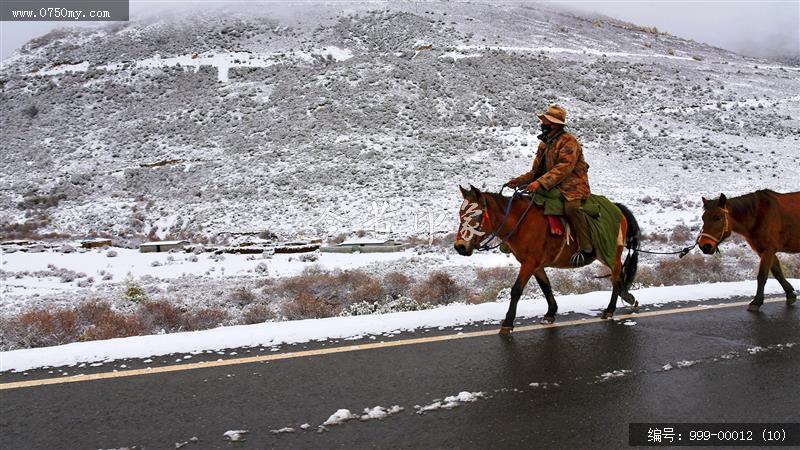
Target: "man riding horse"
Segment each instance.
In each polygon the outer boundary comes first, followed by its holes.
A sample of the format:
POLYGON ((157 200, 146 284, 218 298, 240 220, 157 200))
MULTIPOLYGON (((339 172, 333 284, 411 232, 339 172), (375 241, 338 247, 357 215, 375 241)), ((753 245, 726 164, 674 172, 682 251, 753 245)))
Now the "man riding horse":
POLYGON ((579 249, 571 258, 572 265, 576 267, 585 265, 593 261, 596 255, 592 242, 588 220, 580 204, 590 196, 588 172, 589 165, 585 162, 581 145, 573 135, 565 131, 566 109, 552 104, 544 114, 539 115, 542 133, 538 137, 540 141, 531 171, 506 182, 509 187, 525 186, 529 192, 535 192, 541 188, 549 190, 557 187, 564 199, 564 214, 574 230, 579 249))

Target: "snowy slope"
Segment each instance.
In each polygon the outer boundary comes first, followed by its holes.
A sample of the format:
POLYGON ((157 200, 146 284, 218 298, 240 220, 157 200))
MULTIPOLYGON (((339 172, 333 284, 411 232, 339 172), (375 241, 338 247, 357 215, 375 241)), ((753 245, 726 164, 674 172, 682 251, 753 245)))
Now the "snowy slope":
POLYGON ((647 232, 681 223, 696 224, 700 195, 737 194, 760 188, 797 191, 800 186, 800 76, 798 68, 746 58, 713 47, 605 18, 581 17, 531 6, 448 3, 303 5, 274 16, 220 12, 115 25, 101 30, 57 31, 29 43, 21 52, 4 61, 0 77, 0 129, 0 222, 39 221, 39 232, 107 232, 116 235, 207 237, 223 231, 271 231, 286 235, 323 235, 362 229, 412 234, 454 230, 459 182, 494 187, 528 169, 535 143, 534 113, 557 101, 569 110, 571 127, 584 144, 594 189, 632 206, 647 232))

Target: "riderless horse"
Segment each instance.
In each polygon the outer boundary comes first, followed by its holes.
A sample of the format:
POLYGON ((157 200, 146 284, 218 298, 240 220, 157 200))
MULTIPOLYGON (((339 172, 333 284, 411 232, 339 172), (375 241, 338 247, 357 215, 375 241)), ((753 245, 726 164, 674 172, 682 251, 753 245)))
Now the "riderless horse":
POLYGON ((718 199, 710 200, 703 198, 704 212, 702 217, 703 227, 697 243, 704 254, 712 254, 718 251, 719 245, 734 232, 743 236, 750 246, 760 256, 760 262, 757 279, 757 289, 755 297, 748 307, 749 311, 757 312, 764 301, 764 287, 770 272, 778 281, 786 293, 786 302, 788 306, 796 302, 797 296, 792 286, 785 278, 776 252, 800 253, 800 192, 786 193, 777 193, 770 190, 762 190, 729 199, 722 193, 718 199))

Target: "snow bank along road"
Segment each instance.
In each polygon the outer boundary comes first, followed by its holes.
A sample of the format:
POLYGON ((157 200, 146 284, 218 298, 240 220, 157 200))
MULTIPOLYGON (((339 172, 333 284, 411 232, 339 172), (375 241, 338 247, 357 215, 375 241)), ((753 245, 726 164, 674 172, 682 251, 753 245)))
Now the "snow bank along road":
MULTIPOLYGON (((495 323, 484 328, 440 330, 434 337, 418 333, 387 339, 388 346, 366 338, 331 352, 320 343, 279 351, 276 357, 163 372, 153 368, 149 374, 78 382, 10 388, 10 383, 31 379, 53 379, 44 371, 2 375, 0 388, 0 443, 6 448, 108 448, 137 445, 149 448, 172 448, 186 441, 186 448, 349 447, 386 446, 400 447, 573 446, 626 446, 628 422, 662 421, 741 422, 796 421, 800 384, 796 382, 800 353, 800 308, 788 308, 776 297, 758 314, 747 313, 743 306, 709 307, 720 302, 674 305, 604 323, 575 315, 563 318, 560 327, 519 327, 512 337, 498 336, 495 323), (230 444, 233 439, 247 439, 242 443, 230 444)), ((243 356, 248 349, 227 352, 227 358, 243 356)), ((142 362, 126 361, 133 368, 142 362)))

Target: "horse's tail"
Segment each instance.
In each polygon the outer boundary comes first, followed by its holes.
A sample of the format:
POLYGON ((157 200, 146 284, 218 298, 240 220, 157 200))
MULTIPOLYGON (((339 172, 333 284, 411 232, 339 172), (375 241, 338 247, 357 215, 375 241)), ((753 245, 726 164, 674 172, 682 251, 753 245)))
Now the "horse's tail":
POLYGON ((630 288, 634 281, 638 268, 639 248, 641 232, 638 222, 632 212, 625 206, 619 203, 614 203, 621 211, 627 222, 626 245, 628 252, 622 266, 622 282, 626 291, 630 288))

